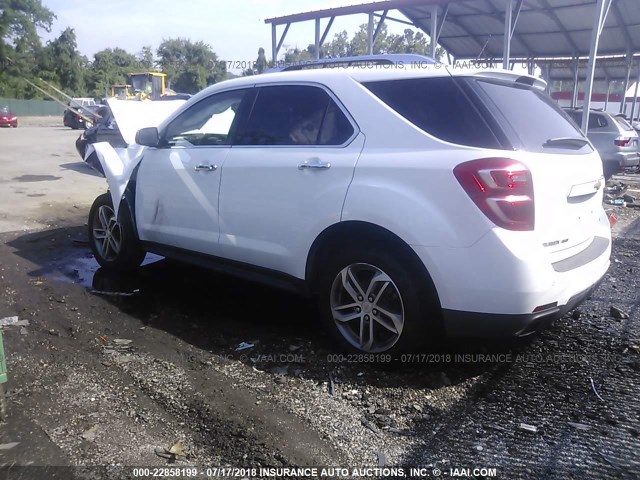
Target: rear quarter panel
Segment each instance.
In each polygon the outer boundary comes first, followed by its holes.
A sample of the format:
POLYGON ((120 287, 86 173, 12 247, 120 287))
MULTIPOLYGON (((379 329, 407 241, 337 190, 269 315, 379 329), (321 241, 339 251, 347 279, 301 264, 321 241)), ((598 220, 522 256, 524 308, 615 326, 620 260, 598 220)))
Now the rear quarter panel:
MULTIPOLYGON (((358 124, 366 139, 364 148, 356 167, 353 179, 349 188, 342 214, 342 220, 357 220, 376 224, 389 230, 411 245, 461 247, 471 245, 487 232, 491 224, 480 212, 460 186, 453 174, 453 167, 459 163, 492 155, 491 151, 445 143, 430 136, 399 115, 360 84, 352 80, 333 86, 358 124)), ((504 156, 504 151, 497 154, 504 156)))

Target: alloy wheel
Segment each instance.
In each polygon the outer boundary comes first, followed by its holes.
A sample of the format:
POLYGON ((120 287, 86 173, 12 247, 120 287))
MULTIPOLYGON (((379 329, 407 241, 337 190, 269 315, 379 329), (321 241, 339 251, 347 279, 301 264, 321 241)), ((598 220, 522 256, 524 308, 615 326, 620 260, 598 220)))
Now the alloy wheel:
POLYGON ((332 315, 336 326, 343 337, 355 348, 370 353, 384 352, 392 347, 400 339, 404 326, 404 308, 402 298, 398 288, 389 276, 378 267, 364 263, 356 263, 343 268, 335 278, 331 288, 330 301, 332 315))
POLYGON ((122 244, 122 231, 119 224, 116 219, 113 209, 107 205, 103 205, 98 208, 98 211, 94 218, 93 225, 93 239, 96 249, 104 260, 111 261, 116 259, 120 252, 122 244))

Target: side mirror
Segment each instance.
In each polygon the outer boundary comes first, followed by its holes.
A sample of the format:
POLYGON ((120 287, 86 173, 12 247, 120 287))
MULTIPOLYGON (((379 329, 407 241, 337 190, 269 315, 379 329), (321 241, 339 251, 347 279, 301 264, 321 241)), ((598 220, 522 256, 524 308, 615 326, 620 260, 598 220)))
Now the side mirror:
POLYGON ((137 144, 150 147, 157 147, 160 142, 158 130, 156 127, 149 127, 138 130, 136 134, 135 140, 137 144))

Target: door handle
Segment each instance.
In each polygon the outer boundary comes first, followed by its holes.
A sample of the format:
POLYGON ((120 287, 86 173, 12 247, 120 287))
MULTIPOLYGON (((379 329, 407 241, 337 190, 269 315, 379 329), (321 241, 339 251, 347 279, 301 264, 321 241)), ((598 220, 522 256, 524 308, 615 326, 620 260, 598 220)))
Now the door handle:
POLYGON ((214 171, 217 169, 217 165, 209 165, 199 164, 201 165, 196 165, 194 169, 196 171, 214 171))
POLYGON ((298 165, 298 169, 300 170, 307 169, 329 169, 332 165, 328 162, 323 162, 318 159, 312 159, 314 160, 309 160, 302 163, 298 165))

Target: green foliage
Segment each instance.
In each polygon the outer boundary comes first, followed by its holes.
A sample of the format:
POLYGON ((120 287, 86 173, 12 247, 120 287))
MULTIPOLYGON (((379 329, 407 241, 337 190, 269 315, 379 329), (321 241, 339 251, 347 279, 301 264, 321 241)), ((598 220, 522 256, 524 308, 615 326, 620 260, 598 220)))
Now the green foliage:
MULTIPOLYGON (((430 43, 423 32, 407 28, 402 34, 388 34, 387 25, 383 23, 374 41, 372 54, 413 53, 423 55, 430 55, 430 43)), ((333 58, 364 55, 368 54, 367 47, 367 41, 368 37, 367 24, 363 24, 350 40, 347 31, 342 31, 334 35, 333 40, 323 45, 320 54, 320 58, 333 58)), ((302 51, 296 48, 285 52, 285 63, 295 63, 315 59, 315 45, 310 45, 302 51)), ((440 59, 444 53, 444 49, 438 48, 436 57, 440 59)))
POLYGON ((306 49, 302 50, 296 48, 288 50, 285 53, 284 62, 287 64, 299 63, 315 59, 315 45, 309 45, 306 49))
POLYGON ((100 97, 105 96, 111 85, 126 84, 128 74, 146 70, 138 66, 138 60, 135 56, 120 48, 107 48, 96 53, 87 73, 87 89, 93 96, 100 97))
POLYGON ((155 62, 154 59, 154 55, 151 46, 144 46, 137 56, 138 63, 140 67, 146 71, 153 71, 155 62))
POLYGON ((163 72, 167 74, 173 90, 186 93, 195 93, 209 85, 226 79, 226 64, 220 61, 209 45, 201 41, 195 42, 182 38, 164 40, 157 49, 158 65, 163 72))
POLYGON ((38 97, 37 93, 30 88, 23 79, 34 77, 35 68, 34 63, 41 53, 42 47, 40 39, 37 34, 38 27, 49 31, 55 14, 41 4, 41 0, 0 0, 0 96, 22 98, 29 98, 38 97))
POLYGON ((85 96, 86 90, 84 79, 85 70, 88 62, 86 58, 80 55, 77 49, 76 36, 73 28, 68 28, 63 31, 59 37, 48 43, 46 47, 41 51, 40 64, 41 77, 48 76, 58 85, 60 89, 66 92, 71 92, 75 96, 85 96))
POLYGON ((0 0, 0 60, 7 60, 12 52, 12 45, 19 41, 25 42, 31 46, 40 46, 40 40, 37 34, 37 27, 43 28, 49 31, 53 20, 55 16, 50 10, 43 6, 40 0, 0 0))
POLYGON ((264 72, 268 67, 268 62, 266 57, 264 48, 260 47, 258 51, 258 57, 255 64, 255 69, 257 74, 260 74, 264 72))

